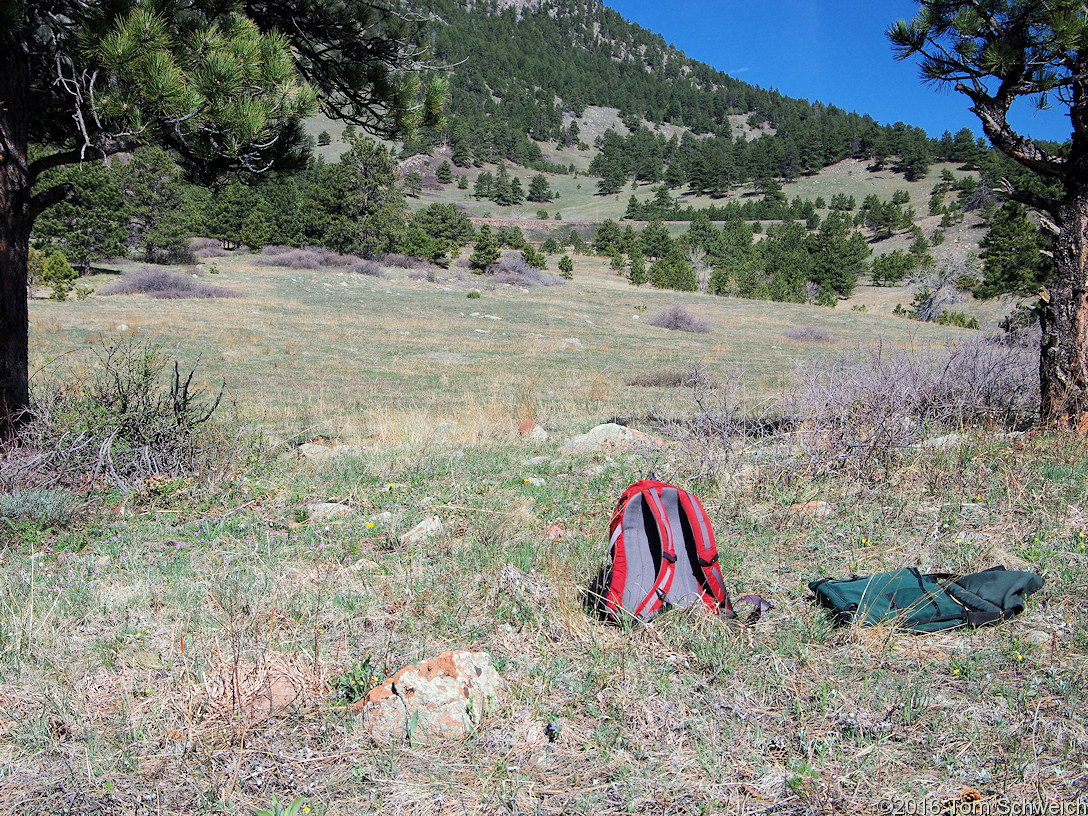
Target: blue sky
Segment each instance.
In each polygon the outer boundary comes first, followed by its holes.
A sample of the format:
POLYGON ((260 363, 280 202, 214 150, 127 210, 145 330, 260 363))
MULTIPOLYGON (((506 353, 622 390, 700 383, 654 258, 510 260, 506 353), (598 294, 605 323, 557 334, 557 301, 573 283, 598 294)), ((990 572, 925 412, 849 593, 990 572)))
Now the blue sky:
MULTIPOLYGON (((633 22, 658 34, 685 53, 739 79, 764 88, 776 88, 787 96, 824 102, 872 116, 882 124, 900 121, 924 128, 931 137, 968 127, 979 137, 983 132, 964 95, 922 84, 915 62, 896 62, 884 30, 898 19, 913 17, 917 7, 913 0, 740 0, 677 2, 653 2, 649 0, 605 0, 605 4, 633 22)), ((1061 141, 1069 137, 1069 118, 1056 110, 1037 114, 1026 101, 1013 106, 1009 119, 1024 135, 1061 141)))

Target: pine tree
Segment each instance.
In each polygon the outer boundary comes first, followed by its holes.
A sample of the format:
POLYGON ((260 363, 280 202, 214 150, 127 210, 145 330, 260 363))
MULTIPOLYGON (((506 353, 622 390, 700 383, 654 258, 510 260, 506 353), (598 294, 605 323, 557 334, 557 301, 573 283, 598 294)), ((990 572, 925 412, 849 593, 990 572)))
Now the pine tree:
POLYGON ((182 187, 180 174, 174 160, 159 146, 141 146, 135 150, 129 163, 123 167, 121 179, 131 206, 132 240, 134 245, 142 246, 145 261, 176 261, 185 257, 188 247, 188 237, 186 233, 182 208, 182 187))
POLYGON ((671 253, 674 247, 674 243, 667 230, 661 222, 654 220, 641 233, 639 237, 639 250, 644 256, 658 259, 663 258, 671 253))
POLYGON ((488 272, 493 264, 499 259, 500 255, 498 243, 489 225, 485 224, 480 227, 473 252, 470 257, 470 263, 473 268, 481 272, 488 272))
POLYGON ((510 177, 505 165, 500 165, 499 169, 496 175, 491 196, 492 200, 499 206, 509 206, 513 203, 512 198, 510 177))
POLYGON ((546 177, 542 174, 536 174, 531 178, 528 189, 527 199, 532 202, 543 203, 551 200, 551 195, 550 186, 546 177))
POLYGON ((470 218, 453 204, 434 203, 414 214, 411 221, 419 226, 428 235, 453 248, 459 249, 474 239, 475 232, 470 218))
POLYGON ((365 1, 347 3, 319 0, 303 5, 276 2, 220 3, 53 2, 49 0, 22 0, 0 4, 0 291, 0 395, 0 437, 13 437, 29 403, 28 315, 25 286, 30 234, 37 216, 74 192, 65 185, 41 185, 47 170, 133 151, 140 144, 162 144, 179 156, 194 177, 208 181, 229 171, 257 172, 298 163, 305 142, 301 122, 320 107, 333 118, 350 121, 385 138, 439 122, 448 84, 441 77, 422 89, 416 72, 422 65, 424 19, 401 11, 399 5, 365 1), (43 146, 35 157, 28 156, 28 144, 43 146))
MULTIPOLYGON (((899 59, 918 58, 923 78, 965 94, 989 141, 1023 169, 1009 183, 1008 198, 1042 213, 1055 237, 1052 246, 1053 268, 1037 307, 1040 325, 1040 415, 1043 421, 1073 427, 1088 417, 1088 311, 1084 307, 1088 257, 1084 250, 1084 226, 1088 216, 1088 180, 1084 171, 1088 157, 1088 96, 1083 92, 1088 50, 1088 11, 1082 1, 1058 0, 1051 2, 921 0, 918 14, 910 21, 901 20, 887 32, 899 59), (1019 101, 1062 108, 1070 118, 1070 140, 1058 149, 1015 130, 1009 108, 1019 101)), ((1024 252, 1024 271, 993 270, 991 290, 1026 284, 1025 278, 1038 277, 1039 270, 1027 241, 1013 241, 1013 253, 1024 252)), ((1011 235, 1025 232, 1017 214, 1005 213, 1011 235)), ((985 251, 995 257, 1000 234, 985 251)))
POLYGON ((621 247, 622 234, 614 219, 605 219, 598 227, 594 239, 593 248, 596 253, 603 256, 610 256, 620 251, 621 247))
POLYGON ((124 195, 118 180, 119 172, 109 169, 101 162, 89 162, 81 167, 59 168, 47 176, 48 183, 70 185, 74 190, 74 198, 59 203, 45 212, 36 222, 34 234, 37 238, 45 239, 61 250, 83 275, 89 274, 91 263, 98 258, 126 254, 128 234, 128 200, 124 195))
POLYGON ((69 265, 63 253, 57 249, 47 255, 43 264, 41 277, 43 283, 52 289, 50 299, 60 301, 66 300, 68 295, 71 291, 78 276, 74 269, 69 265))
POLYGON ((406 210, 402 193, 397 184, 397 162, 387 148, 371 139, 357 138, 349 150, 342 155, 337 163, 327 166, 322 172, 319 180, 309 192, 303 207, 305 227, 310 240, 340 252, 349 252, 368 257, 392 251, 400 242, 406 223, 406 210))
POLYGON ((908 276, 917 266, 915 258, 899 248, 892 252, 885 254, 874 259, 871 270, 871 279, 874 285, 881 285, 888 286, 899 282, 908 276))
POLYGON ((445 160, 439 164, 435 172, 435 177, 438 182, 444 184, 451 183, 453 179, 452 174, 452 170, 449 162, 445 160))
POLYGON ((558 261, 558 268, 563 278, 573 279, 573 263, 570 257, 564 254, 558 261))
POLYGON ((524 201, 524 191, 520 179, 516 176, 511 178, 510 183, 510 192, 509 201, 510 205, 515 206, 522 204, 524 201))
POLYGON ((979 242, 983 270, 983 281, 974 291, 975 296, 984 299, 1010 293, 1025 295, 1037 293, 1052 272, 1051 260, 1040 251, 1041 237, 1037 228, 1030 220, 1024 207, 1014 202, 1007 202, 994 215, 990 222, 988 234, 979 242))
POLYGON ((474 197, 478 200, 492 197, 494 190, 494 179, 491 173, 486 171, 478 175, 474 185, 473 192, 474 197))
POLYGON ((547 262, 544 254, 530 245, 527 245, 521 252, 523 259, 527 266, 535 269, 542 270, 547 269, 547 262))
MULTIPOLYGON (((245 241, 242 235, 249 215, 260 206, 260 198, 255 188, 240 181, 235 180, 221 188, 210 202, 204 213, 205 234, 220 239, 228 248, 242 245, 245 241)), ((311 236, 313 243, 320 243, 323 235, 323 223, 319 232, 311 236)))

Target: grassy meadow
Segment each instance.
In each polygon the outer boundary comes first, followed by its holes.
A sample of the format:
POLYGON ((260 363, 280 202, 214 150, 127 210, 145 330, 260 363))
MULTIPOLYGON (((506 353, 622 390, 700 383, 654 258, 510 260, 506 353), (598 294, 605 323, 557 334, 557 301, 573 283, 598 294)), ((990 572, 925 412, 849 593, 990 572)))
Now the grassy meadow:
POLYGON ((379 278, 334 271, 271 268, 234 253, 207 280, 245 294, 233 299, 153 300, 139 294, 31 304, 31 366, 36 386, 86 376, 102 343, 152 341, 192 365, 209 393, 226 381, 221 427, 259 430, 216 479, 150 478, 128 493, 100 481, 87 489, 24 491, 17 506, 1 507, 0 604, 0 805, 17 814, 249 813, 302 797, 311 814, 787 814, 957 811, 974 803, 1083 803, 1088 787, 1087 549, 1088 450, 1082 436, 966 428, 945 444, 904 448, 861 470, 795 459, 786 436, 726 438, 696 432, 715 404, 744 416, 777 416, 800 364, 818 368, 855 349, 935 349, 977 333, 893 317, 888 306, 906 292, 867 288, 834 309, 632 288, 595 258, 575 258, 574 281, 551 287, 498 286, 454 267, 429 282, 392 268, 379 278), (650 625, 606 626, 582 611, 580 591, 605 561, 609 512, 625 485, 649 471, 698 493, 714 521, 724 573, 734 596, 759 593, 776 607, 751 626, 695 611, 671 611, 650 625), (914 636, 887 627, 835 629, 809 599, 807 581, 914 565, 929 571, 970 572, 997 564, 1036 570, 1048 579, 1020 619, 985 630, 914 636), (457 647, 488 651, 508 686, 497 708, 464 743, 376 747, 347 709, 348 693, 405 665, 457 647), (569 439, 614 418, 664 439, 661 446, 587 453, 567 452, 569 439), (705 335, 647 326, 647 316, 676 303, 712 324, 705 335), (628 384, 698 367, 710 389, 628 384), (301 459, 293 445, 314 438, 353 446, 345 456, 301 459), (429 541, 405 544, 401 535, 432 514, 444 527, 429 541), (337 501, 353 512, 334 521, 311 518, 308 505, 337 501), (546 442, 517 436, 525 418, 549 431, 546 442), (827 517, 799 514, 794 504, 827 501, 827 517))

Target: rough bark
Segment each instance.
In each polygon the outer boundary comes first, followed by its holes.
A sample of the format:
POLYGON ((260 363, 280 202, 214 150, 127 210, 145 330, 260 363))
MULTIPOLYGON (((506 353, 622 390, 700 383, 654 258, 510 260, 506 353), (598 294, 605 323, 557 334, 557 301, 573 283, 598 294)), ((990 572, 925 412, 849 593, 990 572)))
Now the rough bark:
POLYGON ((1088 270, 1088 124, 1088 53, 1077 56, 1072 72, 1070 117, 1073 130, 1069 153, 1064 164, 1062 178, 1064 194, 1054 214, 1058 233, 1055 244, 1055 271, 1051 284, 1041 297, 1039 311, 1042 333, 1040 354, 1041 418, 1044 422, 1083 427, 1088 420, 1088 270))
POLYGON ((1041 297, 1038 309, 1042 331, 1040 355, 1041 420, 1066 426, 1081 425, 1088 414, 1088 284, 1086 277, 1088 210, 1088 176, 1081 173, 1082 182, 1070 180, 1066 183, 1069 190, 1058 212, 1056 221, 1059 231, 1055 245, 1055 271, 1050 285, 1041 297))
POLYGON ((28 55, 24 44, 10 34, 0 34, 0 438, 12 438, 23 418, 29 403, 28 348, 27 262, 31 224, 30 201, 30 182, 27 164, 27 133, 28 55))

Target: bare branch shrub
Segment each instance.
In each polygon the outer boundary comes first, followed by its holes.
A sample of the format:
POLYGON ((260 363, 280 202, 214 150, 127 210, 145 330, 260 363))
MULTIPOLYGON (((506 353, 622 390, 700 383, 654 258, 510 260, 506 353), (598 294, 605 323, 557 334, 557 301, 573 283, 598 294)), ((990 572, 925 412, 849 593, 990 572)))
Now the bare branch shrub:
POLYGON ((707 256, 705 251, 698 247, 688 250, 688 259, 696 276, 699 291, 704 293, 708 291, 709 285, 713 272, 711 265, 707 261, 707 256))
POLYGON ((244 297, 243 293, 222 287, 210 285, 185 274, 179 274, 160 267, 143 266, 125 275, 118 281, 101 290, 102 295, 142 294, 157 299, 188 299, 244 297))
POLYGON ((711 322, 698 317, 680 304, 675 305, 661 309, 648 317, 646 322, 650 325, 666 329, 696 333, 709 333, 711 329, 711 322))
POLYGON ((785 330, 781 333, 787 338, 804 341, 819 342, 834 342, 836 338, 829 331, 815 327, 806 325, 807 326, 792 327, 785 330))
POLYGON ((348 271, 358 274, 380 278, 385 278, 385 273, 381 264, 376 261, 370 260, 360 260, 348 267, 348 271))
POLYGON ((662 369, 632 378, 627 381, 625 385, 639 387, 693 387, 697 385, 713 386, 714 382, 711 376, 696 367, 691 368, 670 368, 662 369))
POLYGON ((382 257, 382 263, 387 266, 392 267, 406 269, 410 269, 414 268, 413 260, 402 254, 398 253, 388 253, 382 257))
POLYGON ((150 479, 188 476, 210 480, 224 476, 241 448, 243 433, 209 421, 222 402, 223 387, 216 393, 205 392, 193 383, 199 358, 186 373, 176 359, 169 360, 156 344, 124 341, 97 349, 94 369, 35 392, 27 421, 17 445, 5 451, 0 461, 0 476, 9 490, 16 486, 90 488, 103 481, 131 490, 150 479))
POLYGON ((681 455, 674 466, 683 479, 716 478, 736 468, 738 461, 737 451, 743 447, 751 437, 761 435, 765 417, 746 415, 742 372, 736 370, 728 372, 721 378, 716 378, 696 366, 685 372, 685 383, 691 390, 694 408, 686 419, 664 423, 664 432, 681 442, 679 449, 681 455))
POLYGON ((323 247, 316 247, 300 249, 275 246, 265 246, 258 255, 261 264, 267 266, 285 267, 295 269, 316 269, 324 267, 343 268, 349 268, 363 260, 359 256, 347 254, 340 254, 323 247))
POLYGON ((218 239, 210 238, 195 237, 190 239, 189 244, 189 248, 194 257, 199 259, 226 256, 231 253, 223 248, 221 243, 218 239))
POLYGON ((940 253, 933 264, 924 268, 920 275, 911 280, 912 305, 914 316, 919 320, 928 322, 936 320, 944 311, 951 311, 952 307, 966 300, 966 296, 958 282, 978 274, 973 262, 966 254, 949 251, 940 253))
POLYGON ((493 271, 489 278, 495 283, 516 285, 526 287, 559 285, 565 282, 562 278, 529 266, 525 261, 520 252, 506 252, 493 267, 493 271))
POLYGON ((793 389, 785 396, 783 408, 795 427, 792 442, 804 457, 824 468, 846 467, 860 473, 885 465, 896 452, 922 444, 927 437, 973 425, 1011 427, 1032 417, 1038 403, 1036 364, 1032 351, 983 337, 970 337, 933 350, 881 346, 874 350, 858 349, 834 358, 800 364, 793 389))

